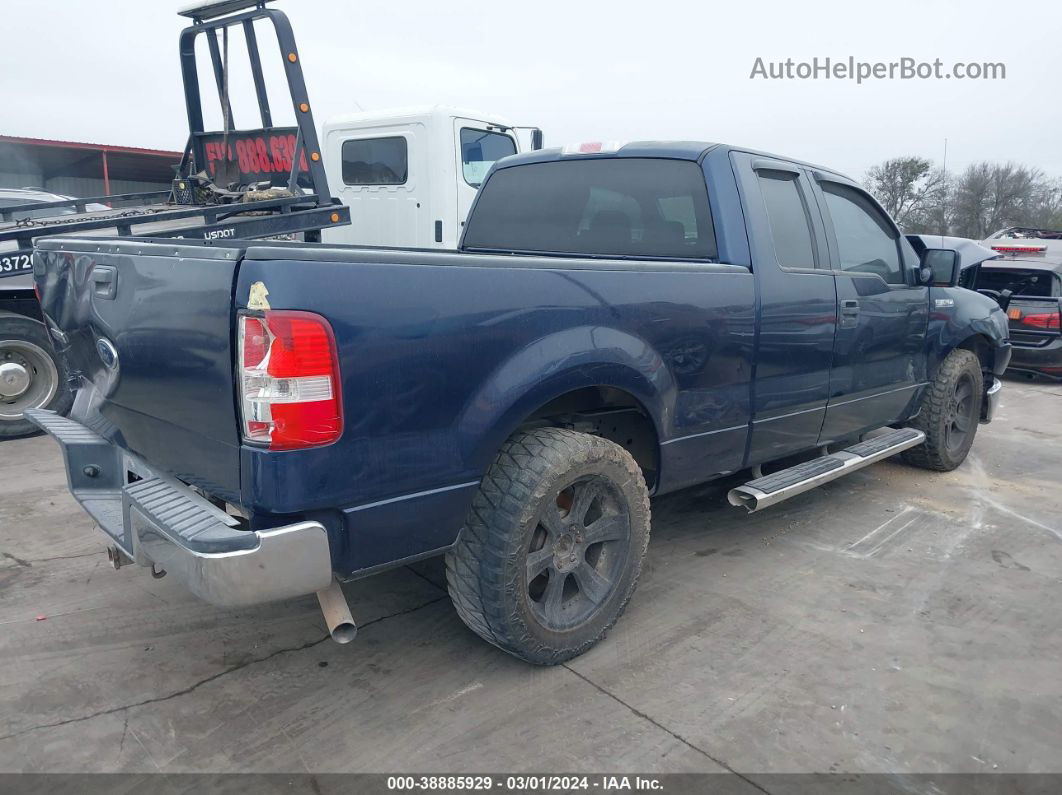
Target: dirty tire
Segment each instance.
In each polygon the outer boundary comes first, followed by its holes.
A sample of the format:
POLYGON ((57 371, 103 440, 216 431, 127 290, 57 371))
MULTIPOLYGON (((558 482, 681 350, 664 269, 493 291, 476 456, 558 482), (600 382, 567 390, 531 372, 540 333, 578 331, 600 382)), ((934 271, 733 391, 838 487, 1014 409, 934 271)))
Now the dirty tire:
POLYGON ((459 540, 445 558, 449 593, 461 619, 485 640, 532 664, 555 665, 581 654, 604 637, 623 612, 637 584, 649 537, 650 511, 648 492, 640 469, 627 450, 608 440, 564 429, 542 428, 515 434, 505 443, 480 485, 459 540))
POLYGON ((40 432, 37 427, 21 416, 21 408, 45 408, 65 415, 72 406, 73 396, 67 387, 67 374, 62 362, 55 354, 44 325, 30 318, 17 315, 0 314, 0 366, 7 362, 15 362, 32 376, 28 392, 6 399, 0 393, 0 440, 24 436, 40 432), (39 389, 43 392, 40 400, 34 399, 39 389))
POLYGON ((975 354, 966 350, 954 350, 945 359, 923 397, 920 414, 909 425, 926 433, 926 440, 923 444, 903 452, 902 457, 907 463, 923 468, 938 471, 951 471, 960 465, 966 457, 975 438, 984 393, 983 378, 980 362, 975 354))

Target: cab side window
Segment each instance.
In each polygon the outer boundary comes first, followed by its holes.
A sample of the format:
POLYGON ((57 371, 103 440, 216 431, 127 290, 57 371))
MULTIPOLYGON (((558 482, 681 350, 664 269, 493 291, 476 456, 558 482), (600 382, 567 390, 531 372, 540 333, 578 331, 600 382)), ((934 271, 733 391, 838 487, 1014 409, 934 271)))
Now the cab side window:
POLYGON ((816 268, 815 251, 807 208, 795 174, 781 171, 758 170, 759 184, 766 208, 778 264, 784 268, 816 268))
POLYGON ((343 182, 348 185, 400 185, 406 183, 408 174, 408 155, 406 137, 395 136, 378 138, 348 140, 343 142, 341 153, 343 182))
POLYGON ((505 134, 463 127, 460 132, 460 143, 463 177, 470 186, 479 187, 490 168, 497 160, 517 153, 514 139, 505 134))
POLYGON ((823 181, 821 185, 836 237, 841 271, 878 274, 887 284, 903 284, 904 280, 899 251, 897 234, 883 214, 860 192, 848 186, 823 181))

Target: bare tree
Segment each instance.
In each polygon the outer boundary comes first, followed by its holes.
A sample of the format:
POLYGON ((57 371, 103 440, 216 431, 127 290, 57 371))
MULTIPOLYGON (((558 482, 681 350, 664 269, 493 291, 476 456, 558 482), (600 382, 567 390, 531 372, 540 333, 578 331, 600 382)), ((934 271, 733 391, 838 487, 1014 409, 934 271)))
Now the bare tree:
POLYGON ((984 161, 972 164, 957 176, 949 177, 925 158, 914 156, 890 158, 868 169, 864 179, 866 186, 906 233, 949 234, 979 239, 1008 226, 1062 229, 1062 180, 1048 178, 1039 169, 1009 162, 999 163, 984 161))
POLYGON ((1033 226, 1042 217, 1051 215, 1053 205, 1057 206, 1057 196, 1053 196, 1052 185, 1040 170, 1008 162, 1000 164, 983 161, 969 166, 957 179, 951 198, 953 213, 951 223, 955 234, 976 239, 982 239, 993 232, 1008 226, 1019 225, 1033 226))
POLYGON ((1027 225, 1036 228, 1062 230, 1062 178, 1044 182, 1034 198, 1027 220, 1027 225))
POLYGON ((930 208, 943 206, 943 197, 946 186, 944 175, 939 169, 934 169, 931 160, 916 156, 890 158, 879 165, 871 167, 866 173, 864 181, 870 191, 890 214, 900 227, 906 229, 913 225, 924 226, 932 223, 930 208))
POLYGON ((939 169, 934 169, 933 174, 937 182, 935 187, 916 208, 911 211, 903 226, 904 232, 918 234, 948 234, 953 224, 953 212, 951 201, 954 180, 939 169))
POLYGON ((949 200, 952 210, 950 221, 951 230, 960 236, 982 239, 989 233, 985 231, 988 208, 991 202, 990 195, 992 191, 992 164, 986 161, 971 164, 957 179, 949 200))

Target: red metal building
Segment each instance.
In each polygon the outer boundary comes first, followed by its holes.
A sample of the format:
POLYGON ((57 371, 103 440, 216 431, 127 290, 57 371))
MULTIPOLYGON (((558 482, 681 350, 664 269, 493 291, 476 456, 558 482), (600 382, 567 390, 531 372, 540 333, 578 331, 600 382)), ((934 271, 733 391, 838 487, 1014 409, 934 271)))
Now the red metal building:
POLYGON ((181 152, 91 143, 28 138, 0 135, 0 187, 11 188, 33 187, 56 193, 81 197, 162 189, 169 187, 174 173, 173 167, 180 161, 181 152))

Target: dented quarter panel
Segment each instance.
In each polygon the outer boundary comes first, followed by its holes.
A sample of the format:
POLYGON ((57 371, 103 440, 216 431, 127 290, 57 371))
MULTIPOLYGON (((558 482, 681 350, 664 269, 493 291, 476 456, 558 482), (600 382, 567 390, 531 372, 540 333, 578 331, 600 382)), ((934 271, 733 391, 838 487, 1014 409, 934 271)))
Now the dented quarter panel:
POLYGON ((237 256, 213 248, 123 242, 92 245, 53 242, 40 244, 35 254, 45 314, 56 346, 81 388, 70 415, 108 439, 172 475, 234 502, 239 498, 239 441, 234 402, 231 336, 231 294, 237 256), (115 289, 113 299, 99 295, 101 283, 95 280, 104 268, 112 269, 115 289), (108 341, 118 354, 112 368, 100 356, 108 341))

